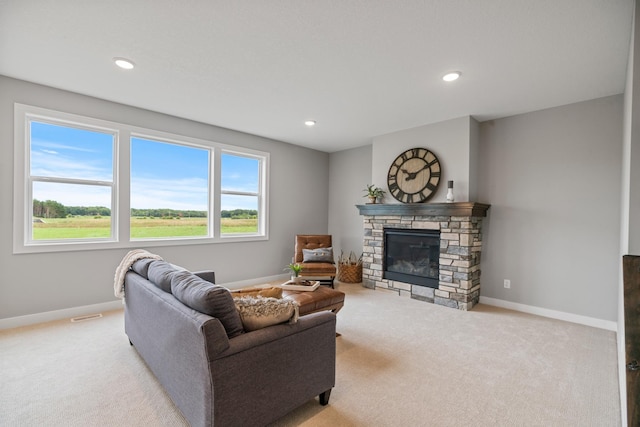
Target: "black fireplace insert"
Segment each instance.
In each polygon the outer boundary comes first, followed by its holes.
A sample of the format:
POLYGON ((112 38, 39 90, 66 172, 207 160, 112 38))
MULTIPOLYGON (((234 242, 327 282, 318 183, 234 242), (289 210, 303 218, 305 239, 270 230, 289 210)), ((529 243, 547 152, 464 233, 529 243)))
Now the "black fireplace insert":
POLYGON ((406 229, 384 228, 383 278, 434 288, 438 288, 439 276, 440 230, 406 229))

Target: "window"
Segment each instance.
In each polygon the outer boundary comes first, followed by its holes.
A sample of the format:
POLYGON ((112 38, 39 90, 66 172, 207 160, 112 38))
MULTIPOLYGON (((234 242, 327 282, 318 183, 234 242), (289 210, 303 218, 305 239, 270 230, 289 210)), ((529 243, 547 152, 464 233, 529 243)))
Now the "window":
POLYGON ((143 138, 131 137, 131 146, 130 237, 134 239, 149 238, 153 239, 162 238, 201 236, 209 236, 208 220, 210 167, 209 155, 211 150, 143 138))
POLYGON ((130 247, 160 246, 267 239, 267 201, 268 153, 64 113, 16 104, 15 109, 14 253, 130 247))
POLYGON ((259 213, 261 186, 260 180, 261 158, 233 154, 223 151, 221 159, 221 235, 258 233, 260 228, 259 213))
POLYGON ((117 133, 100 131, 94 129, 76 127, 29 118, 27 123, 29 135, 29 190, 32 207, 27 224, 27 241, 70 241, 80 239, 113 239, 111 213, 114 184, 113 161, 115 144, 117 133))

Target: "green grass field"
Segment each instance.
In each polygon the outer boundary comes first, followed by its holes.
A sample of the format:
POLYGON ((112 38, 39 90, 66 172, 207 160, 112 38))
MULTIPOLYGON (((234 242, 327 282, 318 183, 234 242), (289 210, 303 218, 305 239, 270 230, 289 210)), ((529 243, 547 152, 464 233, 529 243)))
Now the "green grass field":
MULTIPOLYGON (((41 240, 75 239, 92 238, 108 238, 110 234, 110 217, 91 217, 82 217, 46 219, 44 223, 33 223, 33 240, 41 240)), ((199 218, 166 219, 156 218, 132 218, 131 227, 131 238, 153 238, 207 236, 207 218, 199 218)), ((221 234, 257 233, 257 219, 232 219, 222 218, 221 223, 221 234)))

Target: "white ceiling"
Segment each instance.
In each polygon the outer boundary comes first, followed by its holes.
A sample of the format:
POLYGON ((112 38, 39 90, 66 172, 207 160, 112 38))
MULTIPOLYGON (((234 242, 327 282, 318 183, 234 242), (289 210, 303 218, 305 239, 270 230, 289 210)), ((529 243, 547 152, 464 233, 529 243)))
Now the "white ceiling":
POLYGON ((144 0, 0 0, 0 74, 329 152, 370 144, 372 137, 404 129, 468 115, 482 121, 624 92, 634 0, 144 0), (133 71, 123 71, 112 64, 112 57, 127 57, 137 64, 133 71), (444 83, 440 76, 451 70, 462 70, 463 76, 455 83, 444 83), (312 129, 302 123, 309 118, 318 122, 312 129))

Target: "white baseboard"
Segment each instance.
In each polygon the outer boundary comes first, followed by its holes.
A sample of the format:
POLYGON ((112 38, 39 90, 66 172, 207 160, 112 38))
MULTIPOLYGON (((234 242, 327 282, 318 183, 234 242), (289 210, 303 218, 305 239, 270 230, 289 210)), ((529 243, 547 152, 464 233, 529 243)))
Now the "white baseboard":
POLYGON ((3 319, 0 319, 0 330, 30 325, 81 316, 119 309, 123 309, 123 304, 121 300, 76 307, 21 316, 3 319))
POLYGON ((480 296, 480 303, 484 304, 541 316, 570 322, 598 328, 607 330, 617 332, 617 322, 600 319, 584 316, 558 311, 532 306, 493 298, 480 296))

